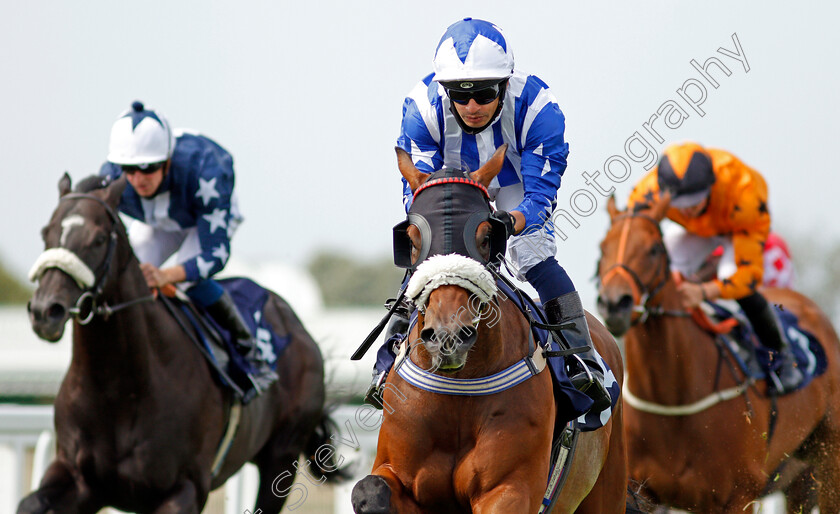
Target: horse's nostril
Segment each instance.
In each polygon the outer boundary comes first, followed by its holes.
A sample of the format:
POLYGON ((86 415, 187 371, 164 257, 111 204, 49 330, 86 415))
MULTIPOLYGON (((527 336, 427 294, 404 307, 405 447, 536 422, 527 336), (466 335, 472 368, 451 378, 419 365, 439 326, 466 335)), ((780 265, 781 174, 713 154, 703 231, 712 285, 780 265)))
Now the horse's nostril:
POLYGON ((435 334, 435 330, 431 328, 424 328, 420 333, 420 337, 422 341, 426 342, 430 342, 434 341, 436 337, 435 334))
POLYGON ((53 303, 49 308, 46 313, 48 319, 59 320, 63 319, 66 313, 66 309, 61 305, 57 303, 53 303))
POLYGON ((460 343, 466 343, 471 341, 477 334, 476 330, 472 327, 464 327, 460 329, 458 337, 460 343))
POLYGON ((617 310, 626 310, 632 308, 633 304, 633 298, 629 295, 623 295, 620 299, 616 306, 617 310))

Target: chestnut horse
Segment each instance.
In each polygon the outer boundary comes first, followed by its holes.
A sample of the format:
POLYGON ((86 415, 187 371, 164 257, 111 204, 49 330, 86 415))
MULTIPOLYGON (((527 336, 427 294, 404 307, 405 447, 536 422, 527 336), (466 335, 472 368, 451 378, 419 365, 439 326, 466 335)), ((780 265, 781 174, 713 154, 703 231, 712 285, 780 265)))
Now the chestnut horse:
MULTIPOLYGON (((547 486, 552 438, 556 418, 570 419, 568 415, 557 412, 550 371, 545 370, 513 387, 483 396, 438 394, 412 386, 395 370, 388 377, 383 398, 386 407, 372 473, 357 484, 352 494, 356 513, 537 513, 547 486)), ((485 378, 511 366, 529 355, 529 324, 515 305, 500 293, 494 296, 495 282, 477 260, 452 254, 428 259, 417 269, 407 290, 414 288, 415 281, 430 278, 439 287, 427 286, 417 320, 405 341, 415 341, 404 365, 412 364, 447 380, 485 378), (440 258, 471 263, 454 266, 448 279, 444 275, 429 277, 425 267, 440 258), (486 282, 481 295, 452 273, 475 283, 486 282)), ((569 474, 553 512, 612 513, 625 512, 626 462, 620 401, 607 424, 598 430, 581 433, 569 474)), ((473 223, 469 234, 448 215, 424 235, 416 223, 408 226, 413 264, 429 242, 421 239, 445 230, 456 237, 474 237, 474 245, 486 263, 490 259, 492 228, 481 211, 475 211, 485 220, 475 225, 476 216, 464 212, 473 223)), ((486 187, 499 171, 505 154, 503 146, 487 164, 469 175, 455 178, 449 203, 457 209, 465 204, 458 200, 459 193, 476 194, 476 182, 486 187)), ((593 342, 618 378, 623 374, 621 356, 613 338, 593 316, 587 316, 593 342)), ((430 177, 416 169, 408 155, 398 149, 400 170, 414 192, 430 177)), ((485 202, 486 215, 491 207, 485 202)))
POLYGON ((280 512, 301 454, 309 456, 329 440, 330 421, 324 410, 325 393, 322 358, 319 349, 287 303, 271 292, 262 313, 278 334, 289 334, 291 340, 277 366, 280 379, 241 410, 241 418, 230 448, 215 474, 210 472, 231 412, 231 394, 223 389, 197 347, 160 301, 153 301, 116 209, 126 183, 124 177, 103 187, 101 179, 91 176, 72 193, 70 178, 65 174, 59 183, 60 201, 42 235, 53 264, 44 271, 29 306, 32 329, 42 338, 53 343, 61 338, 67 320, 74 317, 72 359, 55 401, 56 457, 45 473, 39 488, 21 501, 17 513, 93 513, 108 505, 127 511, 163 513, 196 513, 203 510, 209 491, 220 486, 246 462, 256 463, 261 476, 256 507, 266 514, 280 512))
POLYGON ((769 301, 797 315, 801 327, 813 334, 824 346, 828 364, 826 372, 799 391, 774 398, 768 397, 766 382, 751 385, 732 363, 722 362, 713 334, 703 329, 682 310, 659 225, 668 208, 668 199, 659 200, 651 207, 634 213, 618 211, 613 198, 607 203, 612 225, 601 245, 599 307, 606 324, 614 335, 624 335, 626 365, 625 396, 625 421, 630 475, 656 503, 701 512, 740 512, 775 480, 778 467, 790 456, 812 464, 815 483, 819 485, 820 512, 840 512, 840 344, 829 320, 812 301, 790 290, 770 289, 764 291, 769 301), (628 402, 630 394, 646 403, 628 402))

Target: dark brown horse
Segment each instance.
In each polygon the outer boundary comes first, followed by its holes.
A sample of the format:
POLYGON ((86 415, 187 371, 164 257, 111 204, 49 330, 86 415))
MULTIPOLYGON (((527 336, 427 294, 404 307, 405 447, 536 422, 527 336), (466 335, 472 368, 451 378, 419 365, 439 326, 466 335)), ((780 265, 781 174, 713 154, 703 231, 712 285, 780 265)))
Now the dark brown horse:
MULTIPOLYGON (((372 474, 358 483, 353 494, 353 505, 358 513, 537 513, 547 486, 552 435, 558 415, 549 370, 544 370, 531 378, 499 393, 476 396, 460 396, 432 393, 409 384, 398 372, 390 372, 383 397, 386 407, 372 474)), ((502 295, 490 292, 495 283, 477 260, 449 254, 444 259, 455 258, 455 275, 461 274, 474 283, 484 283, 482 296, 471 287, 436 276, 427 277, 443 285, 426 289, 427 299, 407 340, 420 342, 407 356, 411 363, 447 379, 470 379, 492 375, 521 361, 529 352, 529 324, 515 305, 502 295), (494 313, 479 316, 477 312, 494 313)), ((620 401, 609 422, 601 429, 581 434, 569 475, 553 512, 624 513, 626 484, 626 461, 620 401)), ((593 342, 618 377, 623 375, 621 357, 613 338, 594 317, 587 317, 593 342)), ((483 167, 470 175, 471 180, 486 186, 500 170, 504 156, 504 147, 483 167)), ((484 220, 475 226, 474 245, 485 261, 490 259, 492 225, 484 220)), ((400 170, 415 192, 429 176, 416 170, 407 154, 400 153, 400 170)), ((427 245, 416 223, 408 226, 413 262, 427 245)), ((449 219, 443 223, 456 237, 471 236, 449 219)), ((424 280, 425 267, 441 257, 433 257, 420 266, 411 281, 424 280)), ((430 226, 431 233, 444 230, 443 226, 430 226)))
MULTIPOLYGON (((744 375, 721 360, 714 336, 682 311, 659 226, 669 205, 664 198, 648 209, 633 213, 618 211, 612 198, 608 205, 612 225, 601 245, 599 308, 608 328, 616 335, 624 334, 627 371, 625 383, 625 422, 631 478, 643 484, 645 492, 657 503, 702 512, 740 512, 776 479, 775 471, 790 456, 813 465, 813 477, 819 486, 819 505, 821 512, 840 512, 840 343, 828 319, 812 301, 790 290, 764 290, 768 300, 797 315, 800 325, 823 343, 829 368, 804 389, 777 398, 777 415, 773 422, 773 403, 762 381, 750 387, 744 375)), ((801 488, 801 479, 794 485, 801 488)))
POLYGON ((97 178, 86 179, 72 194, 69 175, 59 182, 60 201, 42 235, 55 267, 45 270, 29 306, 33 330, 42 338, 54 342, 62 336, 67 319, 74 318, 72 361, 55 400, 56 456, 37 490, 22 500, 18 513, 89 513, 109 505, 125 511, 164 513, 193 513, 201 511, 211 490, 220 486, 246 462, 256 463, 261 476, 256 507, 267 513, 280 512, 301 454, 308 456, 329 439, 324 404, 323 362, 320 351, 286 301, 270 293, 264 313, 278 334, 290 334, 292 340, 278 363, 279 381, 242 409, 241 420, 233 442, 217 474, 211 476, 211 467, 225 432, 232 396, 221 388, 201 353, 160 301, 146 301, 150 293, 119 218, 115 214, 125 183, 124 177, 100 189, 97 178), (76 310, 90 311, 91 301, 114 308, 110 316, 100 310, 84 325, 76 310))

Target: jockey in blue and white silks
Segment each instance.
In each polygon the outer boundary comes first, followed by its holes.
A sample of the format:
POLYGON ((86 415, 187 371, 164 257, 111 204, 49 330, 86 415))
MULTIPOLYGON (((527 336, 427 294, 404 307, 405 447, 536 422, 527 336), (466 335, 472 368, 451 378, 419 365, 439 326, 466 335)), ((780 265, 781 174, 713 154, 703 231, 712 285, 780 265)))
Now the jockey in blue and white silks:
MULTIPOLYGON (((467 18, 449 26, 438 44, 433 62, 435 71, 417 84, 404 101, 402 123, 397 145, 408 153, 419 170, 430 173, 445 167, 473 172, 487 162, 501 145, 508 145, 502 169, 488 189, 497 209, 509 213, 513 234, 508 243, 509 255, 507 259, 520 277, 526 279, 538 292, 550 323, 567 325, 562 334, 572 347, 586 348, 569 361, 572 383, 593 400, 592 410, 598 412, 610 406, 610 397, 603 384, 604 373, 593 348, 579 296, 569 276, 557 261, 554 233, 546 223, 554 209, 561 178, 566 168, 569 146, 564 137, 565 119, 556 99, 544 82, 537 77, 514 69, 513 52, 500 28, 486 21, 467 18)), ((403 178, 403 194, 406 211, 410 208, 413 193, 403 178)), ((383 368, 388 360, 380 350, 377 368, 383 368)), ((381 383, 385 370, 376 369, 374 381, 381 383)))
MULTIPOLYGON (((508 148, 503 168, 487 189, 499 210, 522 212, 525 230, 508 241, 511 261, 523 277, 533 268, 556 254, 556 246, 552 230, 546 230, 545 224, 555 207, 558 188, 567 165, 569 146, 564 138, 565 118, 548 86, 537 77, 516 70, 507 82, 500 112, 488 127, 475 134, 465 132, 452 110, 452 103, 441 84, 434 80, 434 73, 427 76, 410 92, 403 105, 403 116, 398 145, 411 155, 419 170, 430 173, 444 167, 473 171, 488 161, 497 148, 507 143, 508 148)), ((403 178, 403 201, 407 213, 413 193, 403 178)))
POLYGON ((112 127, 107 161, 100 170, 100 174, 114 180, 124 174, 128 183, 122 195, 119 210, 134 220, 128 227, 129 239, 149 288, 158 288, 170 284, 183 284, 189 297, 235 337, 237 350, 254 363, 256 370, 242 386, 245 394, 241 401, 248 402, 277 378, 263 357, 258 345, 230 296, 212 277, 224 268, 229 256, 231 238, 241 220, 234 189, 235 179, 232 157, 225 149, 207 137, 186 130, 173 131, 165 117, 159 112, 146 109, 141 102, 134 102, 131 108, 120 115, 112 127), (174 264, 161 268, 172 255, 176 255, 174 264))

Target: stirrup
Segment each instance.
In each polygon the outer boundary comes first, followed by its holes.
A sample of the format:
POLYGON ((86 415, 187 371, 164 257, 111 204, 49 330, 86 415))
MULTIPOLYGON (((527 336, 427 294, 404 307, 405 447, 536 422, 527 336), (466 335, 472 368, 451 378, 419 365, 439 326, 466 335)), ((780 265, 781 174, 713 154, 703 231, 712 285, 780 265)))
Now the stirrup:
POLYGON ((374 374, 373 379, 368 389, 365 394, 364 402, 374 407, 379 410, 383 409, 382 395, 383 393, 383 386, 387 377, 388 373, 386 370, 378 374, 374 374))
POLYGON ((576 359, 578 365, 583 371, 569 377, 570 381, 575 389, 587 395, 593 402, 590 412, 598 413, 612 406, 612 399, 604 383, 604 378, 600 372, 592 369, 578 355, 572 355, 576 359))
MULTIPOLYGON (((801 369, 796 365, 795 358, 792 353, 788 355, 783 355, 783 351, 780 351, 778 355, 781 361, 779 369, 768 371, 768 379, 772 384, 777 395, 784 395, 797 390, 801 385, 805 378, 805 376, 801 369)), ((787 352, 792 351, 788 349, 787 352)))

